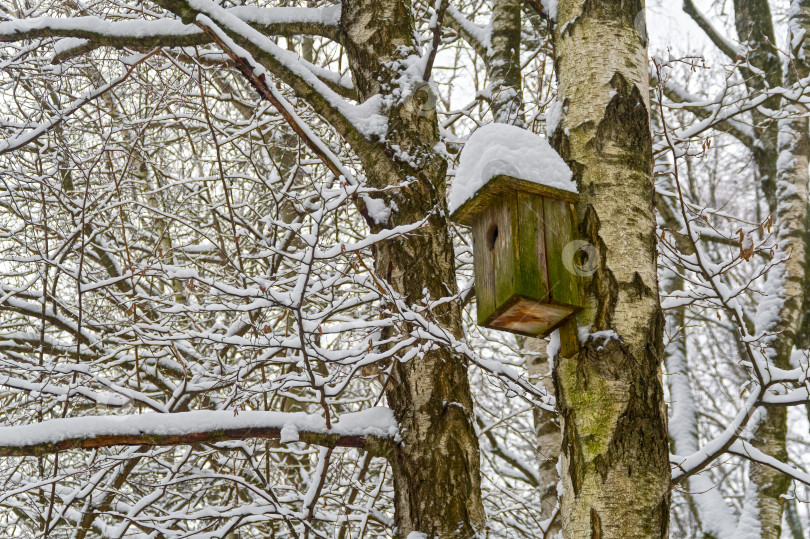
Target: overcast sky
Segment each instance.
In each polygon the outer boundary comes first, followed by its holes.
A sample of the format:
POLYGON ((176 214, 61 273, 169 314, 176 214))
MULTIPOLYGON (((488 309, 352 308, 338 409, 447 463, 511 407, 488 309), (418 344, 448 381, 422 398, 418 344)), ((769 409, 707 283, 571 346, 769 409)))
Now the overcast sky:
MULTIPOLYGON (((670 46, 674 55, 699 54, 706 56, 708 60, 715 57, 716 51, 701 29, 682 11, 682 0, 647 0, 647 15, 650 38, 651 54, 656 54, 670 46)), ((731 0, 694 0, 698 9, 710 16, 711 21, 717 28, 730 30, 724 34, 733 42, 737 35, 723 24, 731 24, 733 20, 733 10, 731 0)), ((789 4, 788 0, 771 1, 774 18, 777 24, 775 30, 777 41, 781 46, 786 40, 786 30, 784 24, 784 16, 789 4)))

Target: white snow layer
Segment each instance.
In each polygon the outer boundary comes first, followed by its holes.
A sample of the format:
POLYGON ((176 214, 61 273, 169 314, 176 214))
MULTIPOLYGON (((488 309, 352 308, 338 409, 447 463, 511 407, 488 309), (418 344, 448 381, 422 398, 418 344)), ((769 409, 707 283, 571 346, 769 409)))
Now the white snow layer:
POLYGON ((506 175, 562 190, 576 193, 577 189, 572 179, 572 173, 564 161, 549 144, 546 139, 524 129, 509 124, 493 123, 479 128, 468 139, 461 153, 459 165, 449 191, 449 210, 451 214, 469 200, 496 175, 506 175))
POLYGON ((0 446, 29 446, 44 443, 55 443, 62 440, 113 435, 151 435, 166 436, 245 428, 281 428, 284 441, 297 441, 299 431, 338 434, 346 436, 360 436, 367 435, 396 438, 398 434, 397 424, 390 409, 383 407, 375 407, 360 412, 343 414, 331 429, 327 429, 323 417, 315 414, 254 411, 242 411, 235 415, 233 411, 198 411, 162 414, 152 413, 129 415, 90 416, 49 420, 25 425, 0 427, 0 446))
POLYGON ((541 0, 541 3, 550 18, 554 21, 556 21, 557 17, 558 0, 541 0))

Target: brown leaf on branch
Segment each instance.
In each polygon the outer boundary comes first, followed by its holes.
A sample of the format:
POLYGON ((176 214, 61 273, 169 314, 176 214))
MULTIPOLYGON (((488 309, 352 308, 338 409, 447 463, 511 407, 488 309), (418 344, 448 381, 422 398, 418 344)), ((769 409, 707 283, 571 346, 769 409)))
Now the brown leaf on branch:
POLYGON ((750 235, 746 235, 740 228, 737 232, 739 235, 740 256, 743 260, 748 261, 753 254, 754 250, 754 244, 753 240, 750 235))

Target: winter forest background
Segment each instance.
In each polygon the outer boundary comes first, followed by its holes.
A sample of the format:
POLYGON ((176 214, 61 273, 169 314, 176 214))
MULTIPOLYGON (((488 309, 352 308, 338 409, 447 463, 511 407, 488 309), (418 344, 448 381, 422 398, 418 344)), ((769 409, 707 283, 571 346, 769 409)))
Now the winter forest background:
MULTIPOLYGON (((570 486, 599 473, 612 478, 612 464, 574 469, 619 424, 621 387, 587 388, 565 405, 586 415, 594 434, 558 465, 562 441, 550 372, 561 347, 559 333, 545 341, 482 329, 475 324, 470 230, 447 221, 445 197, 465 141, 478 127, 496 122, 513 124, 547 137, 567 158, 577 143, 568 105, 557 99, 572 37, 588 31, 577 11, 616 22, 618 46, 648 56, 649 98, 646 102, 655 185, 657 270, 663 333, 638 335, 660 354, 669 438, 652 422, 633 432, 658 477, 630 480, 628 507, 586 515, 594 537, 653 536, 616 527, 629 511, 655 511, 674 538, 810 537, 810 300, 808 214, 810 0, 712 0, 605 2, 604 13, 581 0, 374 0, 270 0, 0 0, 0 527, 2 537, 553 537, 563 529, 574 538, 580 517, 558 501, 570 486)), ((629 338, 595 322, 580 329, 581 346, 597 355, 629 338)), ((632 229, 644 220, 617 193, 614 211, 599 218, 632 229)), ((614 41, 604 40, 578 63, 578 76, 602 69, 614 41)), ((654 362, 644 382, 658 388, 654 362)), ((644 461, 629 450, 615 462, 644 461)), ((634 107, 617 108, 632 124, 634 107)), ((648 144, 643 132, 628 146, 648 144)), ((604 262, 605 243, 593 249, 604 262)))

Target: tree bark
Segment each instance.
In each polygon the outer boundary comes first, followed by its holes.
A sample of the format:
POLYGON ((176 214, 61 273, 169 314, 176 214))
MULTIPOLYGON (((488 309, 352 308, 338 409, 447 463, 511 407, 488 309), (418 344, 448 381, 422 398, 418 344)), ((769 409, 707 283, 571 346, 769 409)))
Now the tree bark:
MULTIPOLYGON (((794 103, 785 103, 784 108, 792 117, 779 121, 779 163, 774 190, 775 206, 774 210, 778 246, 791 257, 769 274, 767 287, 769 295, 759 307, 764 311, 775 310, 779 314, 773 319, 765 319, 756 330, 774 333, 769 340, 767 354, 769 361, 779 368, 789 369, 792 350, 801 327, 804 313, 803 303, 806 280, 807 234, 808 158, 810 150, 808 131, 807 106, 794 103)), ((789 487, 790 478, 771 468, 751 463, 749 489, 753 490, 747 498, 754 506, 745 509, 757 513, 760 526, 759 537, 778 539, 782 532, 783 497, 789 487)), ((766 406, 764 415, 751 442, 754 446, 783 462, 787 462, 787 408, 778 406, 766 406)), ((798 35, 810 29, 810 0, 793 0, 789 14, 790 42, 798 35)), ((810 69, 808 58, 810 46, 805 42, 792 57, 785 73, 785 84, 789 85, 808 76, 810 69)))
MULTIPOLYGON (((454 253, 446 216, 445 187, 446 161, 433 149, 439 138, 432 88, 405 69, 418 50, 413 41, 409 3, 401 0, 343 0, 341 24, 346 50, 358 94, 363 101, 380 92, 389 102, 387 144, 394 166, 371 161, 363 163, 370 187, 389 189, 379 195, 392 210, 387 222, 380 223, 372 230, 412 223, 429 216, 425 226, 403 238, 374 244, 375 273, 403 295, 408 305, 418 305, 429 296, 433 300, 456 293, 454 253), (408 91, 399 93, 402 83, 408 91)), ((473 424, 472 401, 465 362, 447 350, 433 347, 408 362, 396 362, 386 389, 387 400, 399 423, 402 442, 392 458, 397 528, 403 537, 414 531, 440 537, 471 537, 484 528, 485 518, 480 491, 480 461, 478 441, 473 424)), ((433 310, 434 319, 459 337, 462 331, 459 304, 449 301, 433 310)))
POLYGON ((555 32, 558 97, 565 113, 552 141, 572 168, 581 195, 578 207, 579 233, 599 251, 599 264, 589 283, 585 308, 578 320, 592 330, 614 330, 615 338, 584 339, 578 354, 555 361, 554 376, 563 428, 561 471, 564 490, 562 498, 562 527, 565 538, 597 538, 668 537, 670 486, 666 417, 661 372, 663 321, 658 295, 649 103, 649 83, 643 2, 599 2, 592 0, 560 0, 555 32))
MULTIPOLYGON (((770 7, 768 0, 734 0, 735 25, 739 40, 748 48, 748 63, 759 72, 743 69, 746 85, 750 90, 760 92, 770 88, 777 88, 781 83, 781 65, 777 49, 770 7)), ((778 130, 776 122, 756 108, 752 113, 752 118, 759 143, 751 146, 760 182, 771 212, 775 212, 776 202, 777 162, 778 151, 777 146, 778 130)), ((779 99, 775 97, 766 101, 763 106, 776 111, 779 106, 779 99)))
POLYGON ((507 123, 521 126, 524 122, 522 91, 522 78, 520 58, 522 0, 495 0, 492 10, 490 46, 485 57, 491 93, 490 103, 492 108, 493 120, 500 123, 507 123))
MULTIPOLYGON (((537 408, 533 412, 536 438, 536 450, 538 461, 539 492, 541 505, 541 513, 544 518, 550 518, 558 500, 557 487, 559 479, 557 467, 562 439, 562 435, 557 414, 537 408)), ((541 383, 549 393, 553 393, 553 387, 551 367, 547 350, 547 341, 540 339, 528 338, 525 343, 525 350, 530 353, 527 361, 529 377, 533 384, 541 383)), ((548 531, 548 536, 554 536, 560 529, 559 524, 560 520, 558 516, 548 531)))

